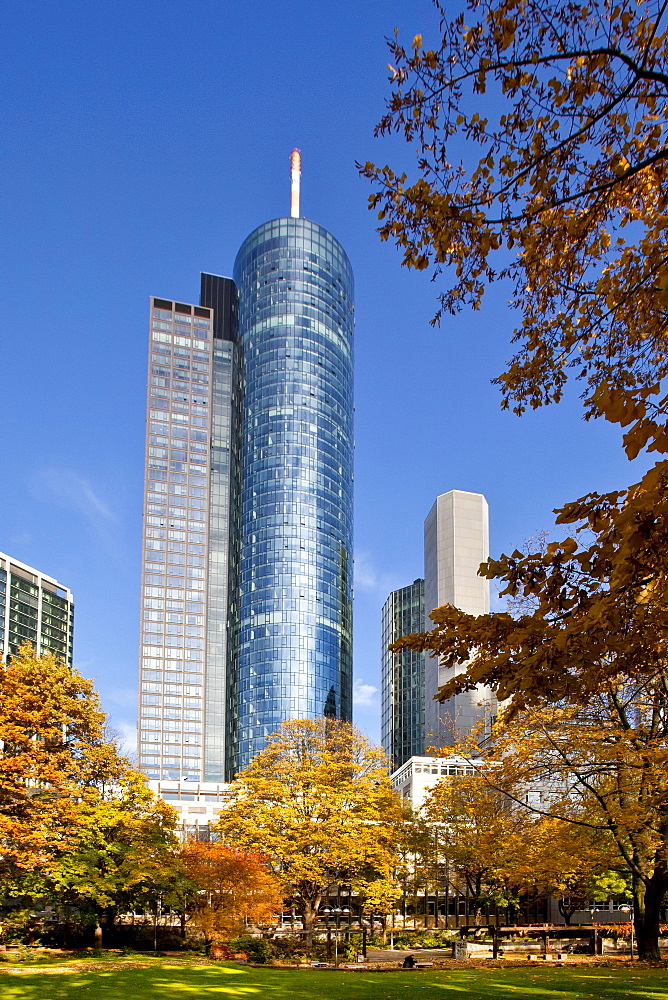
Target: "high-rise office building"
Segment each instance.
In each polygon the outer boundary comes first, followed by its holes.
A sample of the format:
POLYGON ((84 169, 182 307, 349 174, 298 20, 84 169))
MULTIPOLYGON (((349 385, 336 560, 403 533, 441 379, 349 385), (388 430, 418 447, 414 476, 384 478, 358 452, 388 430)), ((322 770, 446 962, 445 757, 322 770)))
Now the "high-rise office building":
POLYGON ((412 756, 423 754, 425 745, 425 720, 424 653, 406 649, 393 653, 387 648, 402 636, 425 630, 424 579, 416 579, 413 584, 392 592, 383 606, 381 617, 381 742, 393 769, 398 768, 412 756))
POLYGON ((0 552, 0 658, 3 662, 25 642, 30 642, 38 653, 52 652, 68 666, 72 664, 74 606, 72 593, 52 578, 0 552))
MULTIPOLYGON (((471 615, 488 614, 490 605, 489 580, 478 575, 479 565, 489 557, 489 536, 488 505, 483 494, 454 490, 438 496, 425 521, 424 530, 425 612, 426 630, 434 626, 429 616, 433 609, 444 604, 450 604, 471 615)), ((427 747, 452 744, 455 732, 468 732, 482 719, 489 716, 493 709, 491 691, 482 687, 459 695, 442 704, 432 699, 435 692, 456 672, 464 671, 465 667, 450 669, 443 667, 436 658, 427 656, 425 660, 425 731, 427 747)))
POLYGON ((243 242, 234 267, 234 280, 203 273, 198 305, 153 298, 151 308, 141 629, 140 766, 154 780, 222 782, 244 766, 284 719, 329 715, 348 720, 351 715, 352 389, 353 281, 350 263, 340 244, 322 227, 298 216, 299 163, 293 154, 293 215, 261 225, 243 242))
POLYGON ((488 505, 483 495, 455 490, 437 497, 424 525, 424 579, 390 594, 383 608, 381 622, 381 660, 382 744, 394 768, 400 768, 409 758, 422 756, 432 747, 452 744, 455 734, 464 734, 495 711, 492 692, 485 688, 459 695, 442 705, 434 699, 434 695, 453 673, 439 664, 438 658, 408 650, 392 653, 386 648, 403 635, 432 629, 433 623, 429 616, 433 609, 448 603, 474 616, 489 612, 489 582, 478 575, 478 568, 489 556, 488 505))

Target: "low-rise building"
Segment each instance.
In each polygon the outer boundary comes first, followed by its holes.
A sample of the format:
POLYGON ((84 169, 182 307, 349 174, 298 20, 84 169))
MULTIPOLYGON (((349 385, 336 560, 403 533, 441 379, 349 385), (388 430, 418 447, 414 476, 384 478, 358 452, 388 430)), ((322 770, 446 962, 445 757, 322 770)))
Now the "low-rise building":
POLYGON ((420 810, 429 794, 438 783, 445 778, 474 774, 483 763, 482 759, 470 759, 454 754, 442 757, 413 756, 390 775, 392 786, 405 801, 409 802, 413 809, 420 810))

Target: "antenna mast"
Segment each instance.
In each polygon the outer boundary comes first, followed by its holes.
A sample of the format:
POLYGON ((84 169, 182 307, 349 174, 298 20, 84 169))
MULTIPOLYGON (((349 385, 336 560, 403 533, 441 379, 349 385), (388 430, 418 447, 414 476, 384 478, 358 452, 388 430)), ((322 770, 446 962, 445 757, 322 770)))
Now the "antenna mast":
POLYGON ((291 217, 296 218, 300 217, 300 188, 301 166, 301 159, 300 150, 295 148, 291 154, 291 217))

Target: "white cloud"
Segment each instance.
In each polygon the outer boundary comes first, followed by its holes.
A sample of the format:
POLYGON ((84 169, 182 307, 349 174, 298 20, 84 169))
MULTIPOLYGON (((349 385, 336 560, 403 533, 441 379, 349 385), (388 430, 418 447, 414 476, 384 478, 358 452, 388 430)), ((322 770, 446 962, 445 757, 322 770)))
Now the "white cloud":
POLYGON ((357 550, 355 553, 354 568, 354 581, 356 589, 367 590, 375 590, 378 586, 378 574, 373 564, 371 554, 363 550, 357 550))
POLYGON ((119 744, 120 748, 123 753, 128 755, 135 754, 137 750, 137 731, 135 725, 128 723, 120 723, 114 727, 118 734, 119 744))
POLYGON ((369 592, 382 596, 384 600, 392 591, 407 584, 399 579, 395 570, 389 573, 383 570, 379 570, 374 561, 372 554, 366 550, 356 549, 354 561, 354 582, 356 590, 369 592))
POLYGON ((356 707, 370 707, 376 705, 377 701, 378 688, 359 679, 355 679, 353 686, 353 705, 356 707))
POLYGON ((96 532, 107 538, 110 525, 115 524, 118 519, 111 508, 95 490, 87 478, 75 471, 53 467, 45 467, 38 471, 33 480, 32 491, 36 499, 49 502, 55 501, 62 507, 82 516, 96 532))

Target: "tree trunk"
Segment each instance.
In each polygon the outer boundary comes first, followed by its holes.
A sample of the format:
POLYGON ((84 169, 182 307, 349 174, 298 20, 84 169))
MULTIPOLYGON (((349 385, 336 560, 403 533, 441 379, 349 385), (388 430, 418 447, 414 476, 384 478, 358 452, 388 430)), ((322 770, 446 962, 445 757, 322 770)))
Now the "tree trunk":
POLYGON ((564 919, 566 926, 571 926, 571 921, 577 907, 574 907, 569 904, 565 904, 561 898, 558 902, 558 908, 560 913, 564 919))
POLYGON ((668 885, 668 880, 655 874, 652 879, 646 882, 634 877, 633 883, 634 909, 633 915, 639 959, 652 962, 660 960, 659 946, 660 918, 660 910, 668 885))
POLYGON ((305 941, 307 948, 312 947, 314 927, 320 903, 320 895, 314 900, 303 900, 302 913, 304 923, 305 941))

